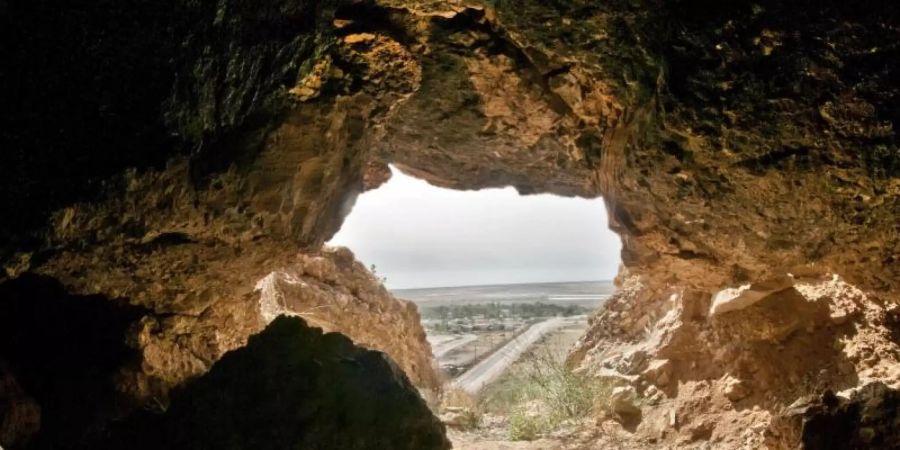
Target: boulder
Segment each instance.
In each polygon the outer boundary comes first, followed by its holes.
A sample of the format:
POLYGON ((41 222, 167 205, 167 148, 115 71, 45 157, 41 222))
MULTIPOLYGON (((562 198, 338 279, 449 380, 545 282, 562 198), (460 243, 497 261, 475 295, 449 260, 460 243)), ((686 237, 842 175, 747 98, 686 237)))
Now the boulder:
POLYGON ((141 413, 119 424, 110 434, 97 437, 87 448, 148 450, 173 449, 363 449, 446 449, 451 447, 444 435, 444 427, 432 413, 402 371, 383 353, 359 348, 343 335, 311 328, 300 318, 283 316, 276 319, 261 333, 250 338, 247 346, 227 353, 205 375, 190 383, 173 400, 170 408, 162 414, 141 413))

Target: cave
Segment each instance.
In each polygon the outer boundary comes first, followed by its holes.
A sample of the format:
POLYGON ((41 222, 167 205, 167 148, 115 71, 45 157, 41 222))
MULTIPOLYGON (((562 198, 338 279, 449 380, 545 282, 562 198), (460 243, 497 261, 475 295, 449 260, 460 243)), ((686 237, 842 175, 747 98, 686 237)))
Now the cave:
MULTIPOLYGON (((465 190, 513 186, 519 193, 604 198, 610 227, 623 240, 617 293, 592 317, 591 327, 568 358, 574 368, 617 384, 641 414, 628 431, 635 448, 899 448, 897 394, 900 382, 900 153, 896 131, 900 117, 900 5, 890 1, 678 1, 400 0, 147 1, 3 0, 0 4, 0 390, 0 445, 7 450, 73 448, 449 448, 444 426, 429 412, 427 391, 437 384, 416 309, 395 299, 351 252, 326 248, 359 195, 386 182, 392 166, 436 186, 465 190), (322 320, 303 314, 312 298, 333 303, 322 320)), ((617 417, 598 417, 584 448, 602 444, 603 423, 617 417)))

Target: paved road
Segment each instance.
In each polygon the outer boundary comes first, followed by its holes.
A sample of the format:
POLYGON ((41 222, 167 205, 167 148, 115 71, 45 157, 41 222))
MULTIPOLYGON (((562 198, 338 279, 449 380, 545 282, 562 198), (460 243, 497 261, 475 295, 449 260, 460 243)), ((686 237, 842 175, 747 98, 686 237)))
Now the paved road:
POLYGON ((468 334, 460 336, 455 336, 451 339, 439 341, 438 343, 432 344, 432 351, 435 358, 439 359, 453 350, 476 340, 477 340, 478 336, 474 334, 468 334))
POLYGON ((453 381, 452 386, 463 390, 471 394, 475 394, 482 388, 496 379, 516 360, 530 347, 536 343, 543 335, 556 329, 569 322, 564 318, 556 317, 535 324, 453 381))

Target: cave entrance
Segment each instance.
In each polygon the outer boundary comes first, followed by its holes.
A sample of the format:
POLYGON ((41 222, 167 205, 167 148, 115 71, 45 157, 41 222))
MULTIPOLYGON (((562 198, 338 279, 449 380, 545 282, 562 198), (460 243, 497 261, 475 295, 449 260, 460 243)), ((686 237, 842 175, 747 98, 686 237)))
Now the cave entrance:
POLYGON ((462 286, 610 280, 616 275, 620 261, 620 238, 608 228, 605 207, 601 198, 589 199, 542 194, 521 196, 512 188, 463 191, 437 187, 392 168, 392 178, 379 188, 360 195, 340 230, 327 244, 334 246, 345 246, 384 279, 386 286, 392 290, 462 286))
POLYGON ((620 238, 609 229, 603 200, 548 195, 520 195, 512 188, 463 191, 439 188, 392 168, 392 178, 379 188, 360 195, 339 232, 327 244, 348 247, 395 296, 417 304, 436 362, 445 381, 440 411, 448 426, 464 428, 486 423, 499 423, 512 438, 529 438, 528 433, 552 432, 553 420, 590 412, 592 398, 590 382, 573 377, 564 366, 565 357, 587 327, 587 318, 611 293, 620 261, 620 238), (565 411, 548 410, 547 417, 532 417, 533 425, 510 425, 526 406, 536 402, 565 411), (502 420, 483 420, 481 415, 494 415, 502 420), (573 399, 561 405, 556 395, 573 399))

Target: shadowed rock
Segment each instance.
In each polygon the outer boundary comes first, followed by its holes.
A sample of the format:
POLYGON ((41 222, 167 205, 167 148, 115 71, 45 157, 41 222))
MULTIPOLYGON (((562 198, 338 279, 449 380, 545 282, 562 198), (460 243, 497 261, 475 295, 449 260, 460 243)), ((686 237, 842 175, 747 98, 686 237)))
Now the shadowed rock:
POLYGON ((345 336, 308 327, 302 319, 282 317, 274 321, 261 333, 250 338, 246 347, 227 353, 202 377, 191 383, 174 399, 170 408, 160 416, 146 413, 122 423, 106 436, 100 437, 91 448, 122 449, 363 449, 449 449, 442 425, 432 414, 403 373, 383 353, 358 348, 345 336))
POLYGON ((138 353, 125 343, 125 334, 130 325, 141 316, 143 310, 100 295, 84 296, 68 294, 59 282, 51 278, 28 275, 0 285, 0 445, 13 450, 29 445, 33 448, 58 448, 80 442, 87 433, 103 428, 105 422, 133 406, 116 388, 116 379, 137 366, 138 353))
POLYGON ((789 420, 801 420, 801 442, 806 450, 831 450, 872 449, 876 448, 893 449, 900 448, 900 392, 890 388, 882 383, 872 383, 860 389, 849 398, 841 398, 828 391, 819 398, 810 401, 800 402, 787 413, 789 420))
POLYGON ((302 319, 279 317, 261 333, 250 338, 247 346, 226 354, 208 373, 173 391, 171 406, 135 396, 135 387, 159 381, 143 377, 148 349, 135 348, 132 334, 152 313, 99 295, 83 296, 68 294, 56 279, 26 275, 0 285, 0 445, 7 449, 173 449, 386 448, 435 449, 448 447, 442 427, 400 368, 383 353, 355 346, 346 336, 308 327, 302 319))

